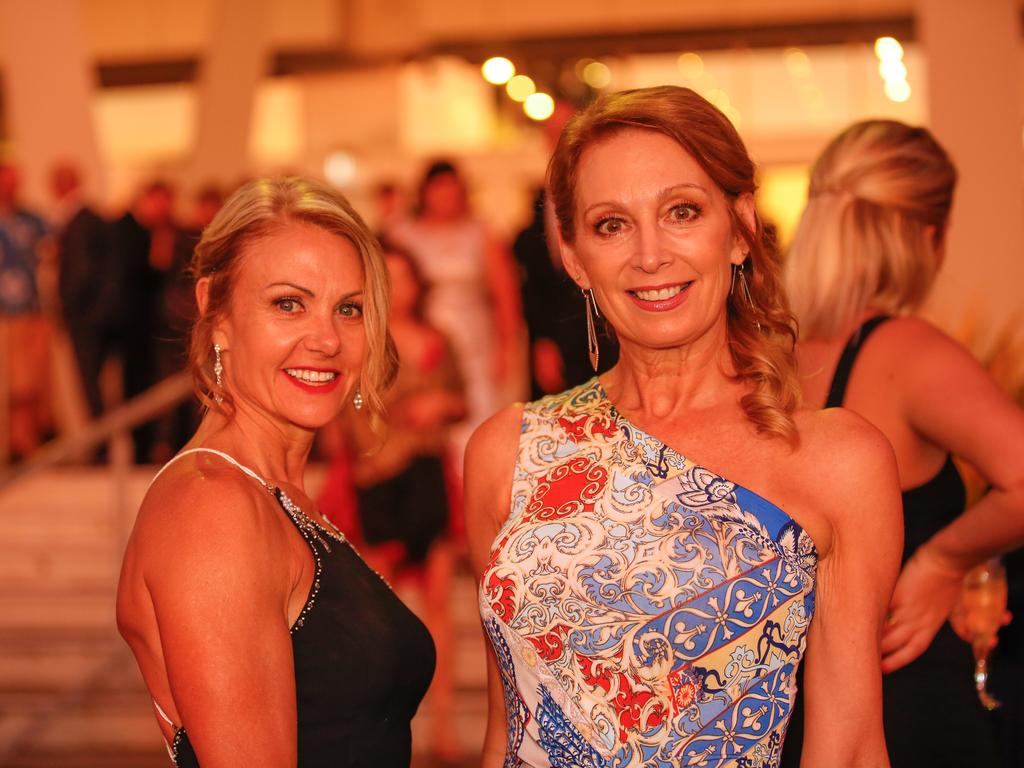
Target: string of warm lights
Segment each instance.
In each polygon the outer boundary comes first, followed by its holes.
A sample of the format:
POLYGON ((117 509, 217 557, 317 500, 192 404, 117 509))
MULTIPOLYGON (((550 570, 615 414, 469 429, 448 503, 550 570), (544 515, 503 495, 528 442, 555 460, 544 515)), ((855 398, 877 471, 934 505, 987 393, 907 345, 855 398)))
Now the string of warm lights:
POLYGON ((481 67, 482 76, 489 83, 496 86, 504 86, 506 94, 514 101, 522 104, 523 111, 530 118, 536 121, 545 121, 554 114, 555 104, 553 97, 547 93, 537 90, 536 84, 529 76, 516 73, 516 68, 512 61, 505 57, 498 56, 487 59, 481 67))
POLYGON ((875 41, 874 51, 879 61, 879 72, 884 82, 885 95, 893 102, 907 102, 911 95, 911 89, 907 80, 907 68, 903 61, 904 50, 898 40, 892 37, 880 37, 875 41))

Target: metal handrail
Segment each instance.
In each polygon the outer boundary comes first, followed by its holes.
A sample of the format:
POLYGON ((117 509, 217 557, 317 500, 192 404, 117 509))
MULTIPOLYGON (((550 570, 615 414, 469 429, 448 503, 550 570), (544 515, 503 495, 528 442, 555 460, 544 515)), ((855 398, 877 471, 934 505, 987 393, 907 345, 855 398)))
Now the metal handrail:
POLYGON ((18 479, 63 462, 68 458, 93 449, 115 437, 155 418, 170 410, 188 398, 193 393, 193 383, 189 372, 180 372, 161 381, 144 392, 98 417, 80 431, 52 441, 41 447, 25 460, 0 473, 0 490, 18 479))

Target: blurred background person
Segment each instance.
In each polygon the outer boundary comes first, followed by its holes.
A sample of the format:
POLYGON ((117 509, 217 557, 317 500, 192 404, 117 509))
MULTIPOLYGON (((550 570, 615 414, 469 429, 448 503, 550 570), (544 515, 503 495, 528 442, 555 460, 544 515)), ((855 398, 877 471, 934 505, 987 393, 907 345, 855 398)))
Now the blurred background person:
POLYGON ((420 184, 414 216, 398 223, 385 233, 388 238, 411 254, 429 286, 426 302, 426 318, 451 341, 466 391, 467 418, 453 430, 452 437, 459 457, 471 431, 504 404, 505 393, 517 367, 519 335, 522 324, 517 278, 513 261, 507 249, 470 210, 466 185, 457 168, 450 162, 438 161, 428 167, 420 184))
POLYGON ((100 382, 102 369, 105 363, 116 355, 117 347, 116 321, 118 305, 116 268, 111 259, 107 222, 82 196, 80 173, 72 163, 61 163, 54 167, 51 176, 51 189, 57 206, 56 233, 59 297, 62 320, 71 342, 81 385, 91 417, 96 418, 104 408, 100 382))
POLYGON ((403 220, 405 209, 405 203, 403 193, 397 183, 389 180, 378 182, 373 191, 374 225, 379 237, 383 239, 383 235, 403 220))
MULTIPOLYGON (((356 535, 366 546, 360 548, 369 563, 389 581, 408 580, 418 587, 423 599, 423 617, 438 649, 436 670, 430 693, 433 754, 452 763, 461 758, 453 718, 454 695, 451 602, 453 559, 449 489, 457 473, 450 460, 448 433, 452 425, 465 418, 466 407, 461 378, 452 349, 445 336, 427 322, 423 311, 427 287, 412 257, 398 247, 384 243, 383 250, 391 282, 389 326, 400 360, 396 381, 384 396, 385 416, 383 437, 354 412, 342 414, 348 443, 335 462, 350 462, 357 514, 356 535)), ((339 509, 351 500, 337 475, 320 501, 325 514, 334 519, 349 517, 339 509)))
MULTIPOLYGON (((145 187, 133 205, 111 228, 111 246, 117 270, 120 342, 122 353, 124 400, 130 400, 167 376, 183 370, 185 362, 186 331, 195 312, 194 300, 188 287, 187 267, 191 253, 190 240, 174 220, 174 189, 165 181, 155 181, 145 187)), ((157 422, 145 424, 133 430, 136 461, 140 463, 165 461, 185 440, 192 417, 182 416, 182 408, 162 417, 157 422)))
MULTIPOLYGON (((956 342, 924 320, 911 315, 925 297, 942 264, 957 172, 945 151, 927 130, 888 120, 870 120, 852 125, 829 144, 812 168, 807 204, 786 260, 787 285, 802 336, 797 349, 805 402, 816 407, 842 406, 859 413, 883 431, 895 449, 903 494, 905 537, 902 571, 893 595, 882 642, 886 736, 893 768, 992 765, 997 762, 990 723, 977 698, 969 673, 974 664, 971 648, 946 623, 969 569, 1024 542, 1024 412, 1000 390, 978 362, 956 342), (989 492, 965 511, 965 486, 952 456, 967 460, 987 481, 989 492)), ((799 725, 787 735, 785 765, 797 766, 800 743, 799 725)))
POLYGON ((206 184, 197 191, 193 199, 192 210, 187 223, 186 231, 198 241, 202 232, 211 222, 224 203, 224 195, 220 187, 215 184, 206 184))
POLYGON ((591 364, 583 331, 585 327, 585 301, 579 288, 567 275, 557 247, 551 248, 550 227, 553 223, 553 212, 545 202, 545 191, 541 188, 534 192, 531 222, 514 239, 513 250, 521 275, 521 299, 530 348, 529 364, 532 398, 561 391, 584 382, 596 373, 610 369, 617 360, 617 348, 604 323, 599 323, 599 365, 596 371, 591 364))
POLYGON ((15 458, 23 458, 34 450, 53 428, 52 413, 49 405, 51 329, 43 313, 43 296, 40 289, 39 272, 44 258, 49 230, 47 224, 41 216, 23 206, 18 199, 19 172, 13 164, 4 161, 0 166, 0 321, 6 334, 7 349, 0 348, 8 357, 4 366, 9 373, 6 385, 9 404, 8 413, 0 415, 8 421, 10 453, 15 458))

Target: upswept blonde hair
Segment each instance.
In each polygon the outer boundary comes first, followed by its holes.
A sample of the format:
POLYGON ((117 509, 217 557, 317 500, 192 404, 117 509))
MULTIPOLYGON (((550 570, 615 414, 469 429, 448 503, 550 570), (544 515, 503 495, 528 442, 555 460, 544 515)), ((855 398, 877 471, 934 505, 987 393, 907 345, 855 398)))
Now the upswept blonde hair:
POLYGON ((206 407, 228 411, 232 405, 230 395, 217 385, 213 371, 213 330, 216 322, 228 312, 235 282, 246 248, 255 241, 293 222, 307 223, 350 240, 361 258, 364 274, 363 322, 366 336, 366 345, 359 383, 360 391, 373 421, 378 422, 384 411, 382 395, 393 380, 397 369, 397 354, 387 327, 390 293, 388 272, 377 240, 344 196, 318 181, 299 177, 258 178, 245 184, 232 195, 204 231, 193 255, 190 269, 194 279, 209 278, 208 303, 192 328, 188 361, 197 395, 206 407))
POLYGON ((941 263, 941 251, 958 174, 947 153, 927 130, 890 120, 868 120, 851 125, 830 143, 812 167, 807 203, 785 262, 785 277, 790 299, 800 324, 801 337, 830 339, 845 331, 868 308, 892 315, 916 309, 929 291, 941 263))
POLYGON ((694 158, 726 196, 733 229, 741 235, 749 249, 744 271, 750 301, 741 285, 736 285, 727 300, 729 350, 736 370, 736 378, 752 385, 740 404, 758 431, 796 443, 797 433, 792 414, 801 401, 794 352, 796 326, 782 289, 779 259, 772 239, 755 211, 755 230, 750 230, 737 212, 735 203, 741 195, 755 193, 754 165, 732 123, 715 107, 691 89, 673 86, 659 86, 604 95, 571 119, 564 128, 548 168, 548 185, 562 237, 568 244, 575 242, 578 173, 580 161, 587 147, 619 131, 632 128, 655 131, 673 139, 694 158))

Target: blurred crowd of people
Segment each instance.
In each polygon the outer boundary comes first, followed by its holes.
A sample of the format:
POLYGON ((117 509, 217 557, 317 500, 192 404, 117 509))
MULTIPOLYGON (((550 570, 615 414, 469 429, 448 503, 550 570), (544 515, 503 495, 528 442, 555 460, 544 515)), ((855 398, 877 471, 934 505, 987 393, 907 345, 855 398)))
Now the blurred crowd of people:
MULTIPOLYGON (((54 167, 49 181, 53 204, 45 214, 20 204, 18 168, 9 163, 0 165, 0 325, 6 330, 8 367, 5 382, 9 412, 9 460, 24 459, 49 438, 72 431, 115 404, 136 397, 161 380, 184 369, 188 330, 196 312, 189 264, 194 245, 223 202, 222 190, 210 185, 198 190, 185 217, 177 215, 178 195, 172 184, 158 179, 143 187, 126 210, 110 215, 85 197, 79 170, 67 162, 54 167)), ((423 286, 422 314, 450 343, 466 397, 466 412, 451 432, 457 454, 474 428, 498 407, 518 397, 556 392, 593 375, 585 352, 583 299, 547 243, 543 191, 536 192, 533 218, 510 244, 471 211, 469 189, 459 169, 447 160, 428 165, 416 189, 406 191, 391 182, 382 183, 375 189, 375 210, 369 212, 382 242, 407 256, 423 286)), ((159 464, 177 451, 197 424, 197 405, 189 401, 170 414, 133 430, 135 461, 159 464)), ((603 370, 614 362, 614 342, 603 337, 603 370)))
MULTIPOLYGON (((122 214, 107 218, 83 193, 82 179, 73 164, 60 164, 53 169, 50 180, 53 205, 48 217, 26 207, 19 200, 19 170, 11 163, 0 165, 0 319, 7 338, 9 431, 7 438, 11 459, 24 458, 49 437, 81 425, 86 417, 96 417, 115 402, 130 399, 183 367, 187 331, 196 311, 188 268, 191 252, 200 232, 221 206, 222 193, 214 187, 205 187, 196 195, 189 217, 182 221, 175 216, 175 188, 162 180, 149 183, 122 214)), ((156 421, 139 427, 133 434, 137 462, 162 461, 174 454, 194 428, 196 408, 188 403, 156 421)))

